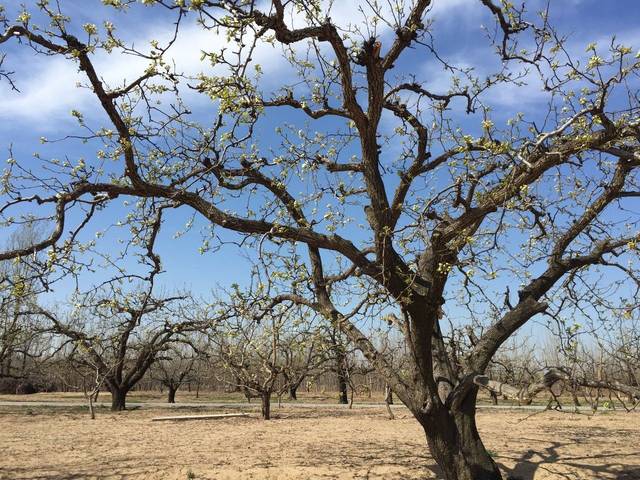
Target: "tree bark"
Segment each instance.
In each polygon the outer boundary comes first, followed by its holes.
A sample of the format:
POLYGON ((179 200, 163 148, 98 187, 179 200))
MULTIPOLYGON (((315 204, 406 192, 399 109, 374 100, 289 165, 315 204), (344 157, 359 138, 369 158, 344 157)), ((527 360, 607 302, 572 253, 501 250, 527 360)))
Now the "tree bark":
POLYGON ((391 388, 388 384, 385 384, 384 393, 384 402, 392 406, 394 402, 393 397, 393 392, 391 388))
POLYGON ((90 418, 93 420, 95 420, 95 411, 93 401, 93 396, 91 393, 88 397, 89 404, 90 418))
POLYGON ((167 402, 172 404, 175 403, 175 397, 177 389, 176 387, 170 386, 168 388, 168 398, 167 402))
POLYGON ((112 401, 111 411, 122 411, 126 409, 126 400, 127 390, 114 388, 115 389, 111 389, 112 401))
POLYGON ((261 396, 261 410, 262 418, 265 420, 270 420, 271 392, 264 392, 261 396))
POLYGON ((424 426, 430 451, 441 469, 445 480, 502 480, 501 475, 495 463, 484 447, 480 439, 470 439, 465 436, 475 429, 475 423, 466 418, 457 419, 460 424, 446 411, 427 422, 424 426))
POLYGON ((338 378, 339 396, 338 400, 340 404, 349 404, 348 395, 348 388, 346 376, 343 370, 338 370, 338 378))
POLYGON ((442 470, 444 480, 503 480, 496 464, 485 448, 478 433, 475 420, 475 403, 478 389, 474 389, 457 411, 452 412, 438 402, 427 415, 421 412, 413 413, 424 428, 429 448, 436 462, 442 470))
POLYGON ((289 399, 292 400, 297 400, 297 386, 291 386, 289 389, 289 399))

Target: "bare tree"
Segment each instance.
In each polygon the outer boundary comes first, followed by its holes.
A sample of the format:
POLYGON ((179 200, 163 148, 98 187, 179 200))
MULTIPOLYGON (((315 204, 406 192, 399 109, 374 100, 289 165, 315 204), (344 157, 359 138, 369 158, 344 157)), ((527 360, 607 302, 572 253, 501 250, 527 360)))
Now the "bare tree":
POLYGON ((187 344, 183 343, 179 343, 174 345, 169 349, 156 361, 152 371, 152 377, 158 380, 161 384, 167 388, 167 403, 175 403, 175 395, 179 388, 185 383, 189 383, 193 380, 192 376, 195 364, 198 359, 198 354, 187 344))
POLYGON ((105 382, 107 377, 112 372, 106 371, 92 359, 91 355, 86 355, 87 351, 83 352, 81 349, 75 348, 68 358, 68 364, 72 366, 74 372, 81 377, 81 389, 84 397, 88 404, 90 417, 93 421, 95 418, 95 407, 94 403, 97 401, 99 393, 105 382), (82 357, 77 361, 76 356, 82 357))
MULTIPOLYGON (((39 254, 33 254, 26 258, 0 262, 0 380, 4 380, 13 385, 18 386, 22 383, 32 385, 38 374, 37 370, 46 357, 48 346, 37 334, 37 318, 23 315, 23 312, 30 310, 37 304, 39 294, 46 290, 47 285, 41 281, 40 272, 42 262, 39 254)), ((20 248, 30 245, 38 239, 38 233, 31 223, 26 223, 12 233, 7 244, 8 248, 20 248)))
POLYGON ((318 372, 321 366, 325 361, 320 351, 319 345, 323 340, 320 332, 314 333, 312 328, 305 327, 304 329, 298 329, 292 332, 286 332, 285 335, 280 337, 279 347, 281 354, 281 370, 282 376, 281 389, 281 393, 287 393, 290 400, 297 400, 297 393, 300 386, 303 382, 314 374, 318 372))
MULTIPOLYGON (((189 84, 216 102, 213 125, 197 125, 178 96, 163 111, 162 96, 178 95, 181 79, 165 58, 175 38, 144 53, 125 45, 109 25, 103 34, 88 24, 86 41, 74 36, 66 16, 44 2, 37 5, 48 26, 38 29, 26 14, 15 25, 6 20, 0 44, 11 40, 29 45, 38 53, 61 56, 78 65, 111 123, 99 129, 86 128, 79 137, 100 145, 101 156, 116 161, 105 182, 98 162, 59 165, 43 159, 43 166, 56 171, 55 180, 25 162, 11 161, 0 212, 45 209, 54 226, 48 237, 32 245, 0 253, 0 261, 51 248, 54 253, 64 253, 74 244, 75 233, 115 197, 126 196, 189 208, 215 226, 238 233, 243 245, 254 245, 260 257, 273 256, 271 274, 282 279, 279 291, 272 287, 270 312, 282 303, 296 303, 315 310, 358 347, 423 426, 429 447, 446 480, 501 479, 498 467, 484 447, 475 423, 476 396, 492 357, 503 344, 534 317, 544 315, 556 319, 587 309, 639 308, 627 282, 637 283, 638 217, 627 206, 639 196, 638 171, 640 164, 640 118, 634 85, 640 66, 630 47, 612 42, 605 48, 589 44, 586 59, 578 60, 561 35, 552 29, 548 10, 538 16, 508 2, 478 1, 495 25, 487 35, 499 58, 495 72, 479 78, 474 71, 448 62, 433 36, 432 0, 401 1, 389 10, 375 2, 363 2, 364 21, 342 25, 331 19, 331 7, 314 2, 199 1, 155 4, 175 16, 173 27, 177 36, 185 14, 195 12, 203 29, 226 33, 231 44, 203 56, 225 73, 189 79, 189 84), (385 302, 396 311, 411 360, 405 373, 397 370, 371 341, 361 307, 371 302, 385 302), (548 110, 528 117, 515 112, 506 123, 491 110, 495 92, 529 83, 541 86, 549 93, 548 110), (96 70, 92 57, 99 49, 118 49, 147 59, 151 65, 130 83, 110 88, 96 70), (277 77, 283 87, 275 92, 261 88, 262 69, 252 57, 258 44, 280 44, 296 78, 277 77), (450 315, 484 329, 462 359, 446 345, 442 320, 450 315), (414 48, 436 65, 450 85, 436 91, 411 68, 414 48), (273 140, 259 135, 261 125, 272 127, 278 108, 292 112, 291 123, 281 122, 273 140), (303 262, 279 255, 284 245, 307 252, 303 262), (70 211, 77 212, 78 228, 64 229, 70 211), (238 197, 250 207, 238 213, 231 205, 238 197), (382 116, 395 119, 396 129, 384 128, 382 116), (614 270, 617 276, 603 282, 599 274, 614 270), (564 301, 574 294, 573 307, 564 301), (354 293, 345 302, 342 292, 354 293), (137 116, 135 105, 146 111, 137 116)), ((130 2, 112 2, 118 9, 130 2)))
POLYGON ((338 387, 338 403, 345 404, 349 403, 348 391, 350 382, 352 366, 350 363, 350 357, 353 353, 353 347, 349 346, 349 341, 343 333, 335 327, 331 327, 327 329, 325 354, 327 357, 327 364, 329 369, 336 375, 338 387))
POLYGON ((56 335, 63 336, 75 344, 76 348, 82 352, 81 360, 85 358, 88 368, 97 369, 112 397, 112 411, 118 411, 126 409, 126 397, 131 388, 139 382, 159 356, 167 350, 183 333, 202 327, 203 322, 199 319, 182 319, 174 321, 185 313, 172 306, 179 301, 184 300, 184 296, 156 298, 152 295, 152 286, 126 294, 111 285, 106 290, 98 291, 79 300, 71 312, 61 315, 51 310, 41 308, 29 313, 41 316, 48 325, 47 331, 56 335))
POLYGON ((261 401, 261 412, 263 420, 269 420, 271 416, 271 397, 277 385, 277 381, 281 373, 279 338, 285 328, 286 316, 286 310, 275 311, 260 322, 256 322, 252 317, 238 315, 219 325, 219 330, 211 332, 210 339, 214 346, 212 353, 225 368, 232 373, 232 377, 238 387, 245 391, 248 399, 257 395, 261 401))

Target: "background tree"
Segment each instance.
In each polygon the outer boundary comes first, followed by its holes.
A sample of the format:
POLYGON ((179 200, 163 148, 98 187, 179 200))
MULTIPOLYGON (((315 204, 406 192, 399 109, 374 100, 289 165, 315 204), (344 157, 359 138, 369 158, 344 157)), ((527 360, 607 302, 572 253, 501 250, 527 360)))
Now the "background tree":
POLYGON ((213 354, 221 365, 232 373, 231 377, 238 387, 245 391, 248 399, 255 395, 261 399, 261 415, 264 420, 269 420, 271 416, 271 396, 277 386, 277 382, 281 374, 280 351, 279 339, 285 327, 286 317, 286 309, 280 309, 271 313, 259 323, 251 316, 247 316, 240 313, 230 318, 225 322, 219 325, 219 329, 211 332, 210 338, 213 345, 213 354))
POLYGON ((305 328, 299 328, 293 331, 287 332, 280 338, 279 345, 282 365, 281 370, 282 374, 281 393, 287 393, 289 400, 297 400, 297 392, 303 382, 319 372, 325 360, 321 354, 319 346, 324 340, 322 333, 312 328, 312 322, 305 323, 305 328))
POLYGON ((327 364, 330 371, 335 374, 337 380, 338 390, 338 404, 349 404, 348 390, 351 382, 351 374, 354 367, 352 364, 353 358, 353 349, 349 344, 349 340, 345 337, 343 333, 334 326, 332 326, 326 329, 325 352, 327 359, 327 364))
POLYGON ((79 299, 71 313, 61 318, 56 312, 42 309, 29 313, 40 315, 48 325, 48 331, 53 334, 63 336, 72 341, 82 354, 80 359, 88 358, 87 367, 96 369, 112 396, 112 411, 118 411, 126 409, 126 395, 139 382, 159 356, 163 353, 185 332, 201 326, 201 320, 179 318, 185 313, 172 304, 186 298, 182 297, 154 298, 151 287, 127 293, 110 284, 103 290, 79 299))
POLYGON ((107 377, 111 372, 105 371, 103 367, 94 362, 91 355, 85 355, 89 352, 74 348, 67 359, 67 363, 72 367, 73 371, 81 380, 81 391, 88 404, 90 417, 93 421, 95 418, 95 402, 97 401, 99 393, 105 382, 107 377), (75 358, 78 356, 82 358, 79 359, 75 358))
POLYGON ((152 369, 152 377, 158 380, 163 386, 167 388, 167 403, 175 403, 175 396, 178 389, 184 384, 193 381, 194 377, 192 376, 195 364, 198 359, 198 354, 188 344, 180 343, 176 343, 159 357, 152 369))
MULTIPOLYGON (((48 351, 47 346, 37 334, 38 328, 37 318, 22 314, 37 305, 39 294, 46 290, 47 286, 39 275, 42 263, 41 255, 34 254, 24 258, 19 258, 9 261, 0 262, 0 382, 5 393, 16 393, 15 389, 29 390, 22 393, 34 393, 36 389, 45 387, 38 375, 40 364, 45 361, 48 351)), ((27 223, 11 234, 7 243, 7 248, 19 248, 30 245, 38 238, 38 233, 32 224, 27 223)))

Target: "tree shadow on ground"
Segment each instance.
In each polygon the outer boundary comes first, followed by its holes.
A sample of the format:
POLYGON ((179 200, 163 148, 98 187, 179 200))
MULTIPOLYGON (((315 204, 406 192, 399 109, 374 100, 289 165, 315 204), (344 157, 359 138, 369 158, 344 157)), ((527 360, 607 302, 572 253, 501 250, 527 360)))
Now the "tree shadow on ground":
POLYGON ((553 474, 559 479, 574 480, 589 478, 620 480, 640 480, 640 466, 627 464, 619 461, 607 462, 608 458, 614 457, 618 458, 625 457, 637 458, 637 453, 622 454, 618 453, 597 453, 578 456, 567 455, 561 456, 558 450, 565 446, 571 445, 572 442, 563 443, 555 441, 541 451, 530 449, 517 458, 502 456, 502 458, 509 458, 515 461, 515 467, 509 468, 499 462, 496 462, 506 474, 506 478, 512 480, 533 480, 537 472, 544 471, 553 474), (587 460, 600 459, 597 466, 582 462, 587 460))
MULTIPOLYGON (((504 455, 496 455, 495 459, 506 479, 517 480, 534 480, 537 475, 551 475, 559 480, 583 480, 587 479, 618 480, 640 480, 640 464, 626 464, 624 458, 633 460, 638 457, 638 453, 597 453, 581 455, 563 454, 558 452, 564 447, 570 447, 574 442, 555 442, 550 443, 547 447, 537 450, 530 449, 518 456, 504 455), (510 468, 499 461, 509 459, 514 466, 510 468)), ((442 472, 429 453, 426 445, 416 448, 415 444, 401 442, 390 445, 384 442, 363 441, 353 442, 328 456, 312 450, 307 452, 313 460, 308 464, 321 460, 336 467, 345 467, 349 469, 374 469, 378 467, 396 467, 407 476, 401 478, 428 478, 443 479, 442 472)))

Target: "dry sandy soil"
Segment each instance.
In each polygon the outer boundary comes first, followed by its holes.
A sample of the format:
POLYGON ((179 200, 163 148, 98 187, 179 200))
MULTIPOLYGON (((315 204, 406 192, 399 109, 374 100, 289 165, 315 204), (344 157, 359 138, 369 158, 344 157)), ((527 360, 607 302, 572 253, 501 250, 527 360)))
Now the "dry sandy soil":
MULTIPOLYGON (((0 479, 165 479, 169 480, 204 479, 406 479, 439 478, 438 471, 426 450, 423 432, 406 410, 396 410, 397 420, 388 420, 382 408, 347 410, 292 408, 274 408, 276 419, 265 423, 255 417, 185 422, 150 422, 152 416, 189 413, 193 411, 137 410, 115 414, 101 409, 94 422, 80 409, 3 407, 0 411, 0 479)), ((554 412, 536 413, 519 411, 480 411, 479 426, 488 448, 507 476, 523 480, 578 479, 640 479, 640 414, 609 413, 593 416, 554 412)))

